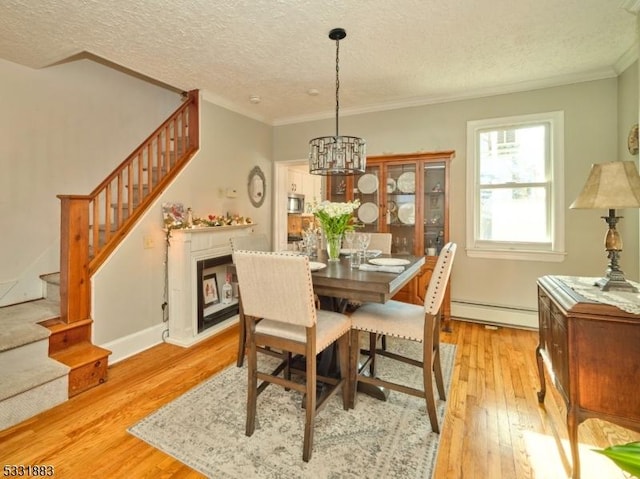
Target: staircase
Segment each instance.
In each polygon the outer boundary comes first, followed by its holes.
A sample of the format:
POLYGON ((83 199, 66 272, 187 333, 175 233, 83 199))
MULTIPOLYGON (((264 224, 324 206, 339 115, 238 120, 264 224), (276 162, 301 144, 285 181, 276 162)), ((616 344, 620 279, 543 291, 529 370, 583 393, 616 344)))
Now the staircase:
POLYGON ((0 333, 0 371, 2 371, 2 382, 0 386, 0 430, 7 428, 40 412, 68 400, 68 376, 71 368, 49 357, 49 330, 37 323, 59 317, 59 286, 56 281, 57 275, 48 275, 50 282, 46 282, 47 278, 43 277, 47 285, 45 299, 0 308, 0 323, 3 327, 0 333))
POLYGON ((58 195, 61 202, 60 272, 41 276, 47 287, 44 299, 0 308, 0 370, 2 374, 0 385, 0 431, 65 401, 69 398, 106 381, 110 351, 92 344, 91 291, 91 275, 102 265, 147 209, 159 196, 199 149, 199 91, 185 93, 183 104, 98 186, 88 195, 58 195))

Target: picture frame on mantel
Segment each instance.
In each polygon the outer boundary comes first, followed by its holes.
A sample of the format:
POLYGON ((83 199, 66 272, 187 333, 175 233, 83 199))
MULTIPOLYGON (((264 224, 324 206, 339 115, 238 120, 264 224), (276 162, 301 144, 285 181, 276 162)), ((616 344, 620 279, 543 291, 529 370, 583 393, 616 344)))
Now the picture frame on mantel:
POLYGON ((202 283, 203 305, 204 308, 211 306, 220 302, 219 293, 218 295, 217 277, 216 273, 211 273, 209 274, 203 275, 202 283))

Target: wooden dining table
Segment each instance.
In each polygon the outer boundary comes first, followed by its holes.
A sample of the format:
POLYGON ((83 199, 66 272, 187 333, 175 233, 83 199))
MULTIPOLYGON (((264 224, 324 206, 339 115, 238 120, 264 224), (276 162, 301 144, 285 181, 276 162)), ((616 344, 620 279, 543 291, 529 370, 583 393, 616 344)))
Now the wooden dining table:
POLYGON ((332 262, 328 261, 326 253, 322 252, 313 261, 328 265, 320 270, 311 272, 314 291, 320 297, 334 298, 337 310, 344 310, 345 302, 353 301, 385 303, 418 274, 425 261, 423 256, 384 254, 377 258, 390 258, 408 260, 409 264, 403 265, 404 269, 401 273, 394 273, 378 271, 364 271, 359 269, 351 268, 348 256, 340 256, 339 261, 332 262))

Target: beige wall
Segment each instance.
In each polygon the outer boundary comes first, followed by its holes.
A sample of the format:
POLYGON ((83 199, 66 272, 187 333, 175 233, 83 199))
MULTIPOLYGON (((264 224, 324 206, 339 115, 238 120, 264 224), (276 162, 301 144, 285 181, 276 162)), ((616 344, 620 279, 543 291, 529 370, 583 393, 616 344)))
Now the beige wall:
MULTIPOLYGON (((639 91, 638 72, 639 64, 637 60, 618 77, 618 159, 622 161, 635 161, 638 165, 638 154, 630 155, 627 145, 629 131, 633 125, 638 123, 639 117, 639 91)), ((622 236, 624 249, 621 255, 623 264, 622 268, 627 278, 638 280, 638 274, 634 274, 633 265, 638 265, 640 261, 640 245, 638 219, 638 211, 630 210, 621 210, 618 214, 625 216, 619 223, 619 229, 622 236)))
MULTIPOLYGON (((451 239, 460 245, 453 272, 452 297, 455 302, 485 304, 532 311, 536 309, 536 278, 546 274, 597 276, 602 274, 606 266, 606 258, 602 250, 605 225, 599 217, 603 212, 567 209, 580 190, 592 163, 612 160, 618 156, 617 106, 618 84, 615 78, 546 89, 374 113, 341 117, 341 134, 365 137, 369 155, 454 149, 456 153, 451 172, 451 239), (468 258, 465 253, 465 234, 466 122, 470 120, 544 112, 557 110, 565 111, 565 156, 566 260, 560 263, 477 259, 468 258)), ((274 161, 305 158, 309 138, 332 133, 333 120, 326 120, 275 127, 274 161)), ((638 279, 638 263, 630 258, 623 258, 623 266, 631 279, 638 279)), ((637 215, 630 214, 626 226, 637 231, 637 215)))
POLYGON ((141 221, 117 252, 93 278, 94 291, 99 292, 93 300, 94 335, 95 342, 113 350, 116 360, 160 342, 164 328, 161 306, 164 300, 165 256, 164 233, 161 229, 161 203, 167 201, 178 202, 192 208, 195 216, 234 214, 251 217, 256 224, 255 231, 271 236, 271 127, 203 101, 201 105, 201 150, 141 221), (259 209, 250 204, 247 190, 249 173, 256 166, 260 166, 266 177, 267 197, 259 209), (153 237, 154 247, 146 250, 142 244, 145 237, 153 237), (229 199, 226 195, 226 189, 236 189, 237 197, 229 199))
POLYGON ((0 208, 4 218, 0 246, 0 306, 42 297, 42 283, 38 275, 59 271, 60 204, 56 194, 87 194, 180 104, 179 95, 88 60, 82 60, 39 70, 34 70, 0 59, 0 208))

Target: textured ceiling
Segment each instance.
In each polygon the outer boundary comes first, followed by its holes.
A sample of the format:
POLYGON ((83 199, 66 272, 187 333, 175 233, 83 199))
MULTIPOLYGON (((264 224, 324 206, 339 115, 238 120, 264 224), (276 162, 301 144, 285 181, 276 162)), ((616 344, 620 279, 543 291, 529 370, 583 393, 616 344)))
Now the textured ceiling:
POLYGON ((612 0, 179 0, 0 0, 0 58, 34 68, 42 68, 86 52, 181 90, 201 89, 209 100, 274 125, 327 116, 335 113, 335 43, 326 36, 332 27, 344 27, 348 35, 340 44, 340 105, 342 114, 434 102, 613 76, 635 58, 636 17, 612 0), (254 105, 248 99, 255 94, 262 100, 254 105), (311 97, 307 92, 316 88, 320 94, 311 97))

